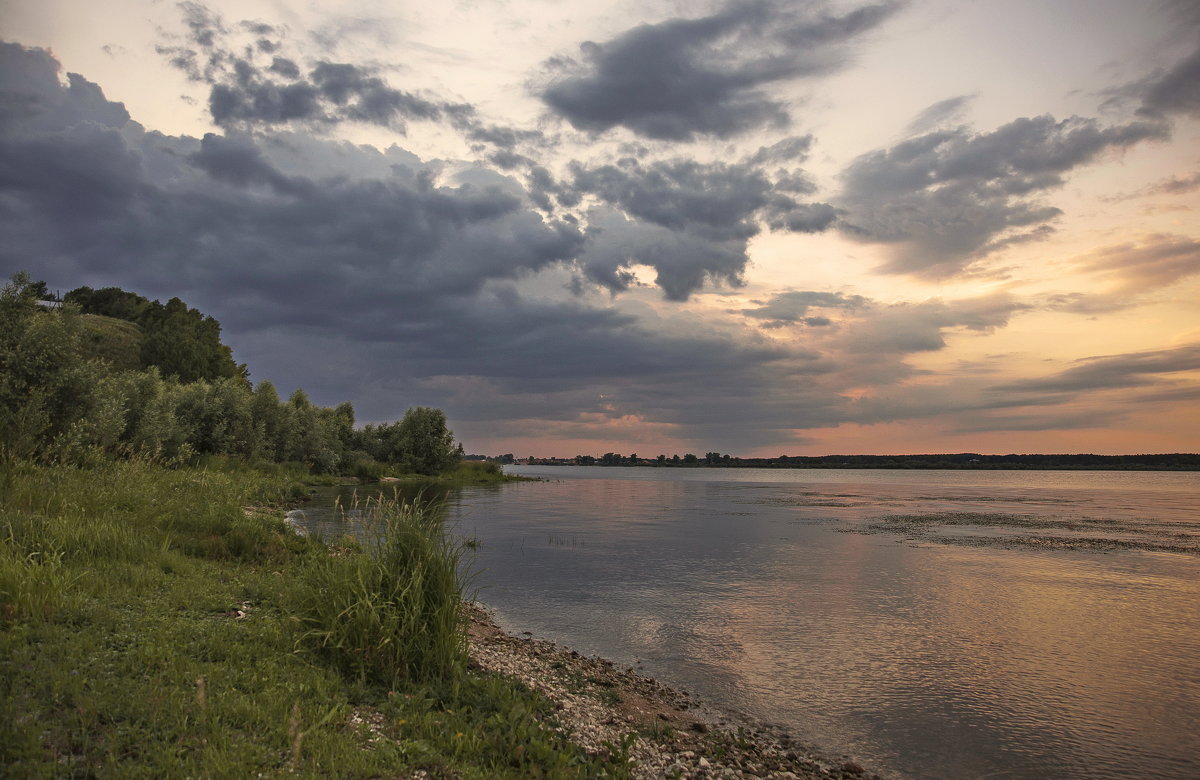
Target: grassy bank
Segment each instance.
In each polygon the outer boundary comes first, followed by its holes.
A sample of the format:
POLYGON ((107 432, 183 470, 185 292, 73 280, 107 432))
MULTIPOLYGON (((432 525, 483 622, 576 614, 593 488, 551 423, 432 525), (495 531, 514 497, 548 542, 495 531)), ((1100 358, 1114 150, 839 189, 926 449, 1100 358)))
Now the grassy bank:
POLYGON ((492 485, 512 482, 521 482, 538 481, 540 479, 515 475, 505 474, 498 463, 479 461, 461 461, 452 469, 435 476, 428 476, 417 474, 404 474, 397 472, 396 476, 387 476, 386 470, 375 479, 445 487, 478 486, 492 485))
POLYGON ((374 548, 336 547, 289 534, 274 503, 297 491, 292 474, 241 469, 168 469, 146 462, 108 462, 86 470, 11 462, 0 464, 0 762, 9 776, 233 776, 281 775, 397 776, 422 768, 435 777, 610 777, 625 774, 623 763, 587 755, 549 727, 555 720, 547 702, 513 680, 467 668, 456 547, 437 522, 418 509, 384 502, 374 513, 385 532, 374 548))

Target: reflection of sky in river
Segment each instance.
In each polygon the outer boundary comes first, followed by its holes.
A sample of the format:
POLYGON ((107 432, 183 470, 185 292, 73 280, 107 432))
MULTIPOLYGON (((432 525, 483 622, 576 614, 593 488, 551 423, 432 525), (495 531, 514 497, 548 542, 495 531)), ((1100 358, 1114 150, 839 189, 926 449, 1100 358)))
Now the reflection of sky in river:
POLYGON ((816 480, 770 472, 776 482, 733 482, 739 472, 695 471, 680 479, 648 469, 559 469, 546 472, 562 480, 464 491, 451 497, 449 510, 463 535, 479 537, 477 587, 510 631, 527 630, 643 670, 719 704, 750 711, 831 752, 843 751, 892 775, 934 777, 1157 776, 1190 777, 1200 772, 1200 615, 1200 558, 1175 553, 1054 551, 935 544, 890 533, 844 533, 884 514, 927 511, 981 511, 1103 521, 1195 523, 1196 475, 984 474, 917 475, 874 472, 818 473, 816 480))

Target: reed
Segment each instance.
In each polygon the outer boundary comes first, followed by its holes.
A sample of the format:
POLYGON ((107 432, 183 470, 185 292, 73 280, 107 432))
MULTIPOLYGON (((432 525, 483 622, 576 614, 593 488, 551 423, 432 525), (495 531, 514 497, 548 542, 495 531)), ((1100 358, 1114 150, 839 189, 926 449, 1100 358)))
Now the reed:
POLYGON ((369 498, 362 507, 352 506, 368 529, 365 542, 346 546, 347 554, 312 556, 300 570, 291 608, 300 629, 299 643, 315 650, 361 681, 394 687, 405 682, 422 682, 448 678, 464 670, 466 649, 462 610, 464 579, 460 566, 464 545, 447 534, 442 517, 435 505, 382 496, 369 498))

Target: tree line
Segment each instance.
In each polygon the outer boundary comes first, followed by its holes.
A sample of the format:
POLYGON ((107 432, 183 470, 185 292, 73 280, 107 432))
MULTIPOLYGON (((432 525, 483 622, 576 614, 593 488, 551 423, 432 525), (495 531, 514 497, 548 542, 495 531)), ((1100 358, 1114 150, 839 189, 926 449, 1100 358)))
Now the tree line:
POLYGON ((220 323, 174 298, 163 304, 117 288, 94 290, 83 286, 66 294, 63 306, 45 307, 46 286, 19 272, 0 291, 0 456, 82 464, 101 459, 141 455, 183 462, 207 455, 229 455, 253 461, 300 463, 315 473, 342 473, 371 478, 391 470, 435 476, 456 466, 462 454, 441 410, 427 407, 410 408, 399 421, 355 427, 355 412, 349 401, 329 408, 315 405, 301 389, 282 401, 271 381, 249 382, 246 366, 235 363, 230 348, 220 341, 220 323))
MULTIPOLYGON (((763 458, 743 458, 713 451, 701 456, 691 453, 642 458, 635 453, 626 456, 611 451, 600 456, 578 455, 568 460, 530 457, 525 462, 537 465, 688 467, 806 469, 1029 470, 1200 470, 1200 454, 1192 453, 1108 455, 1086 454, 1017 454, 991 455, 975 453, 941 454, 887 455, 782 456, 763 458)), ((512 454, 498 457, 501 462, 514 462, 512 454)))

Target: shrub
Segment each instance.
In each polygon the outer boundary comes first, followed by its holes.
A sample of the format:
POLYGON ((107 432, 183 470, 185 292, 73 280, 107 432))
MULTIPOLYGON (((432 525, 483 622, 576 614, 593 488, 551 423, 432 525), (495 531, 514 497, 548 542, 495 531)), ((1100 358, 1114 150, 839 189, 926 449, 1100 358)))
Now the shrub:
POLYGON ((368 502, 363 517, 375 535, 359 549, 343 556, 316 555, 302 567, 293 608, 300 630, 299 642, 325 656, 338 668, 362 681, 394 687, 405 681, 422 682, 450 678, 465 667, 466 643, 462 612, 461 545, 448 536, 439 512, 433 507, 383 498, 368 502))

